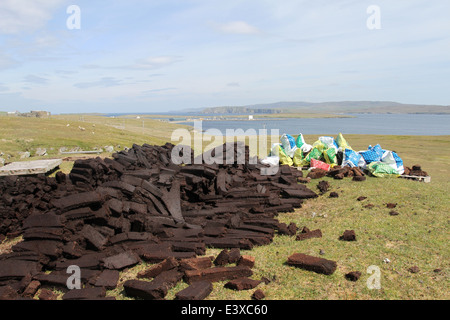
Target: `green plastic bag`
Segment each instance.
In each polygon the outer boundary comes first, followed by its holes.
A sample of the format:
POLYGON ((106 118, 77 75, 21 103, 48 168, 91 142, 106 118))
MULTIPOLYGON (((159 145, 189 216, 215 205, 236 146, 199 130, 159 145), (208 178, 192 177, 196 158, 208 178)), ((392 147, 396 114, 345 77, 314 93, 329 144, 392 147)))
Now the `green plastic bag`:
POLYGON ((320 160, 320 159, 322 155, 322 151, 320 151, 317 147, 313 147, 313 148, 310 153, 306 156, 305 160, 307 164, 310 164, 311 159, 313 159, 320 160))
POLYGON ((372 175, 383 178, 386 177, 398 177, 399 175, 397 170, 392 167, 388 164, 380 162, 373 162, 369 164, 367 168, 372 175))
POLYGON ((349 145, 343 136, 340 132, 336 140, 336 141, 340 149, 342 150, 348 149, 352 150, 351 146, 349 145))
POLYGON ((297 148, 301 148, 305 143, 305 141, 303 135, 300 133, 296 139, 296 144, 297 148))
POLYGON ((303 166, 303 153, 301 149, 299 148, 298 147, 295 151, 293 159, 293 162, 294 166, 298 167, 303 166))
MULTIPOLYGON (((313 145, 313 149, 316 148, 321 154, 327 149, 329 148, 321 141, 320 140, 316 141, 313 145)), ((318 158, 317 160, 319 160, 318 158)))
POLYGON ((337 163, 336 149, 334 148, 330 148, 324 151, 326 152, 323 153, 326 163, 330 164, 330 165, 334 164, 338 164, 337 163))

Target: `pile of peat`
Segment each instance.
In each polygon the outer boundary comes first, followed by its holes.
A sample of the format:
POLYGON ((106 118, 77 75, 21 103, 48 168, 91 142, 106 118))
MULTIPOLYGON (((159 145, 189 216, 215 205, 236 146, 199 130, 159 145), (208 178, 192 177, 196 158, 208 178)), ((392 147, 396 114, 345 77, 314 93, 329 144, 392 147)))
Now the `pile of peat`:
POLYGON ((206 248, 246 249, 271 243, 275 234, 295 235, 298 227, 278 222, 276 218, 280 212, 293 212, 305 199, 318 197, 316 193, 298 182, 302 177, 302 171, 285 165, 271 175, 261 175, 266 166, 251 160, 247 146, 237 143, 203 154, 200 163, 191 149, 188 156, 195 164, 179 165, 172 163, 171 156, 174 145, 168 143, 163 146, 135 145, 129 150, 115 153, 112 159, 96 158, 76 161, 69 175, 58 172, 54 178, 42 175, 33 177, 7 177, 0 179, 0 240, 23 235, 23 240, 12 247, 12 252, 0 256, 0 294, 17 298, 27 297, 31 287, 44 286, 67 288, 68 268, 74 266, 80 267, 82 286, 87 288, 112 289, 117 285, 118 272, 142 262, 159 263, 168 259, 191 259, 205 254, 206 248), (211 157, 235 160, 230 164, 208 164, 211 157), (239 157, 246 160, 242 165, 236 161, 239 157))

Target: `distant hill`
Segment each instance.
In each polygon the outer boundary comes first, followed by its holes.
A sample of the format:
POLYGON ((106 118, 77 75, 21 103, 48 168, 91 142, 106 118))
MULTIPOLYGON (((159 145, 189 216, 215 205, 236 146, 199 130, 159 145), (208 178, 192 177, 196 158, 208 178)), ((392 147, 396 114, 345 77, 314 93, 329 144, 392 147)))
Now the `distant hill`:
POLYGON ((409 113, 418 114, 450 114, 450 106, 432 105, 405 104, 389 101, 341 101, 339 102, 322 102, 318 103, 304 102, 282 102, 263 104, 259 104, 244 106, 228 106, 214 107, 201 109, 202 114, 265 114, 288 113, 378 113, 388 113, 405 114, 409 113))
POLYGON ((211 108, 207 108, 201 110, 202 113, 209 114, 243 114, 241 113, 250 114, 271 114, 282 113, 284 109, 270 108, 264 108, 244 107, 215 107, 211 108))

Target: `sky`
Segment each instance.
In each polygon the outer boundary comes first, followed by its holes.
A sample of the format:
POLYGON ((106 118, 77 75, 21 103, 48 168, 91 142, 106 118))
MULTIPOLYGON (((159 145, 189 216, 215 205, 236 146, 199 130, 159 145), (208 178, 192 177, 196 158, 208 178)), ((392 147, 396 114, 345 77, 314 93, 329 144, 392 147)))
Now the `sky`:
POLYGON ((237 106, 284 101, 306 101, 310 102, 375 100, 417 104, 450 105, 450 0, 317 0, 313 1, 293 0, 219 0, 0 0, 0 110, 27 112, 31 110, 46 110, 56 113, 100 112, 105 113, 154 113, 220 106, 237 106))

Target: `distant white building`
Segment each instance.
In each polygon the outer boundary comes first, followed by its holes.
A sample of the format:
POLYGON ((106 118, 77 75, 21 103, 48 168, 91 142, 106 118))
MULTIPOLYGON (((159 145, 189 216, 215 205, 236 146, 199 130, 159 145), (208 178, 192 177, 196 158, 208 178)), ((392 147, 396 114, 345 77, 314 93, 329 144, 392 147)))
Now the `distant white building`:
POLYGON ((254 116, 253 115, 249 115, 249 120, 254 120, 254 116))

